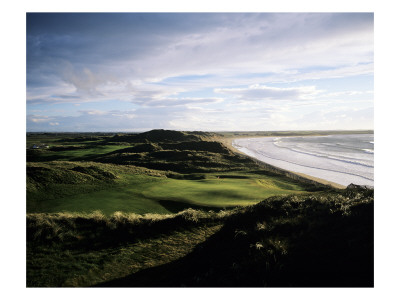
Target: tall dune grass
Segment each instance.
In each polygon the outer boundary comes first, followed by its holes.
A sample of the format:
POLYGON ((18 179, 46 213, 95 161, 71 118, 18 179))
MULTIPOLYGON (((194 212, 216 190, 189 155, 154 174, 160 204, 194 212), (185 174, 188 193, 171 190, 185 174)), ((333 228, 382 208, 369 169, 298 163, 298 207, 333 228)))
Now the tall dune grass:
POLYGON ((157 214, 151 213, 142 215, 133 213, 116 212, 110 216, 105 216, 101 211, 95 211, 91 213, 77 213, 65 212, 49 214, 50 213, 35 213, 27 214, 27 242, 32 243, 54 243, 61 242, 66 243, 85 242, 90 243, 94 241, 108 243, 112 242, 116 243, 126 241, 131 241, 143 237, 147 237, 198 224, 218 222, 235 214, 238 210, 221 210, 220 212, 196 210, 190 208, 175 214, 157 214))

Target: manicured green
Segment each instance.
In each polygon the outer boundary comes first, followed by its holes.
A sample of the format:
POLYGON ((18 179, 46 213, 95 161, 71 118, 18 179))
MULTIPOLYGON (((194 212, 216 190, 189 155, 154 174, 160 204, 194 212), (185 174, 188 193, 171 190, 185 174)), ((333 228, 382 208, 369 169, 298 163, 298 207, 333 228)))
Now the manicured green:
POLYGON ((166 200, 191 203, 202 206, 229 207, 254 204, 270 196, 292 193, 296 192, 300 190, 300 186, 293 184, 287 184, 287 188, 281 188, 279 180, 267 179, 253 175, 243 176, 239 179, 235 178, 220 178, 216 173, 213 177, 203 180, 167 180, 163 181, 158 184, 148 188, 142 195, 152 199, 166 200))
POLYGON ((93 146, 85 146, 88 148, 78 148, 78 145, 76 150, 54 151, 46 150, 48 151, 38 150, 35 151, 41 151, 40 155, 40 159, 43 161, 53 160, 62 161, 77 161, 75 160, 81 161, 90 160, 96 158, 100 155, 110 153, 114 151, 123 149, 129 146, 117 145, 97 145, 93 146))
POLYGON ((225 178, 220 174, 209 174, 205 180, 186 180, 144 175, 120 174, 116 183, 102 184, 53 184, 50 189, 57 190, 59 194, 54 194, 43 192, 36 193, 34 204, 28 205, 28 212, 58 212, 67 211, 88 213, 97 210, 109 215, 117 211, 141 213, 169 213, 179 211, 179 207, 202 207, 206 209, 214 208, 219 209, 254 204, 270 196, 302 192, 302 187, 291 182, 287 182, 283 179, 268 178, 258 175, 249 174, 247 175, 241 174, 240 178, 225 178))

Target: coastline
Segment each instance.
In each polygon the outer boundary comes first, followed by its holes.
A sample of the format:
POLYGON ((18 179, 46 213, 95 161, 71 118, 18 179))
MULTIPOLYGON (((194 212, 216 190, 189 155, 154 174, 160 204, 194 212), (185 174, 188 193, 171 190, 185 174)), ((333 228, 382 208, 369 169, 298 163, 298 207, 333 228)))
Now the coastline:
POLYGON ((346 186, 336 183, 320 178, 298 172, 295 172, 279 168, 266 163, 256 159, 239 150, 232 146, 233 140, 242 139, 252 138, 275 137, 283 137, 281 136, 248 136, 244 137, 216 137, 216 139, 229 149, 235 153, 240 155, 244 155, 266 166, 270 169, 278 170, 285 173, 289 177, 301 177, 298 179, 304 179, 308 181, 316 182, 323 185, 339 189, 345 189, 346 186))

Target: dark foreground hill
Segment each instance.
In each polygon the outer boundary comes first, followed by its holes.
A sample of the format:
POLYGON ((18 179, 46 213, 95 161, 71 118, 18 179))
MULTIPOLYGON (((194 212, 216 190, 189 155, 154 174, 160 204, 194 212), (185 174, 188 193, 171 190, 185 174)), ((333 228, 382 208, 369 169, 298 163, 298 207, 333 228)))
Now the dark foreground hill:
POLYGON ((340 191, 334 190, 304 195, 281 196, 269 198, 255 205, 229 211, 213 212, 198 211, 190 209, 174 215, 155 216, 140 216, 132 214, 115 214, 110 218, 97 213, 91 215, 55 214, 33 214, 27 216, 28 243, 27 252, 27 286, 86 286, 145 287, 355 287, 373 287, 373 190, 354 188, 340 191))

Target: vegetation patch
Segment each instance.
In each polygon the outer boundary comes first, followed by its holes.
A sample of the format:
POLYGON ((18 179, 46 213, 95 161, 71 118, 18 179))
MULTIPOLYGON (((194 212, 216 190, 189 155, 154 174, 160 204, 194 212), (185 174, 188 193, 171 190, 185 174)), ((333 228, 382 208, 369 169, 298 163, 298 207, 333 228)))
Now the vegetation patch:
POLYGON ((146 132, 138 134, 118 134, 109 139, 110 142, 122 142, 137 143, 160 142, 193 141, 200 141, 201 139, 198 134, 192 134, 188 132, 165 130, 160 129, 158 130, 153 130, 146 132))
POLYGON ((110 172, 104 170, 96 166, 92 166, 86 167, 78 166, 71 169, 71 170, 85 174, 89 175, 99 180, 105 180, 116 179, 117 177, 116 175, 110 172))
MULTIPOLYGON (((352 186, 345 190, 338 190, 274 169, 232 152, 216 139, 223 137, 237 137, 237 133, 180 132, 165 130, 155 130, 145 133, 123 134, 27 134, 27 286, 177 286, 215 286, 226 287, 255 286, 278 287, 373 286, 373 190, 352 186)), ((320 134, 312 131, 305 134, 320 134)))
POLYGON ((373 190, 353 189, 343 191, 320 192, 309 195, 275 196, 252 206, 217 212, 188 209, 176 214, 163 215, 151 214, 145 215, 129 214, 118 212, 108 217, 99 212, 88 214, 59 213, 55 214, 27 214, 27 286, 102 286, 179 287, 183 286, 204 287, 254 286, 287 287, 322 287, 337 286, 368 287, 373 286, 373 190))
POLYGON ((27 287, 90 286, 114 279, 123 277, 145 268, 153 267, 167 263, 183 257, 191 251, 198 244, 204 241, 222 227, 218 223, 218 218, 224 217, 215 215, 205 221, 204 216, 193 211, 186 211, 177 215, 165 216, 152 215, 140 216, 117 213, 108 218, 97 212, 85 215, 79 214, 58 214, 52 215, 36 214, 27 216, 27 227, 29 234, 27 245, 27 287))
POLYGON ((184 150, 201 151, 205 151, 213 153, 222 153, 229 154, 229 150, 220 143, 219 142, 211 141, 197 141, 196 142, 192 142, 170 143, 164 143, 160 144, 161 147, 166 150, 184 150))
POLYGON ((275 197, 266 200, 256 205, 244 208, 224 221, 222 229, 198 247, 190 254, 170 264, 143 270, 120 279, 100 284, 104 286, 163 286, 178 287, 182 286, 199 287, 372 287, 374 274, 373 259, 373 191, 359 191, 355 193, 329 193, 325 192, 314 195, 275 197))

